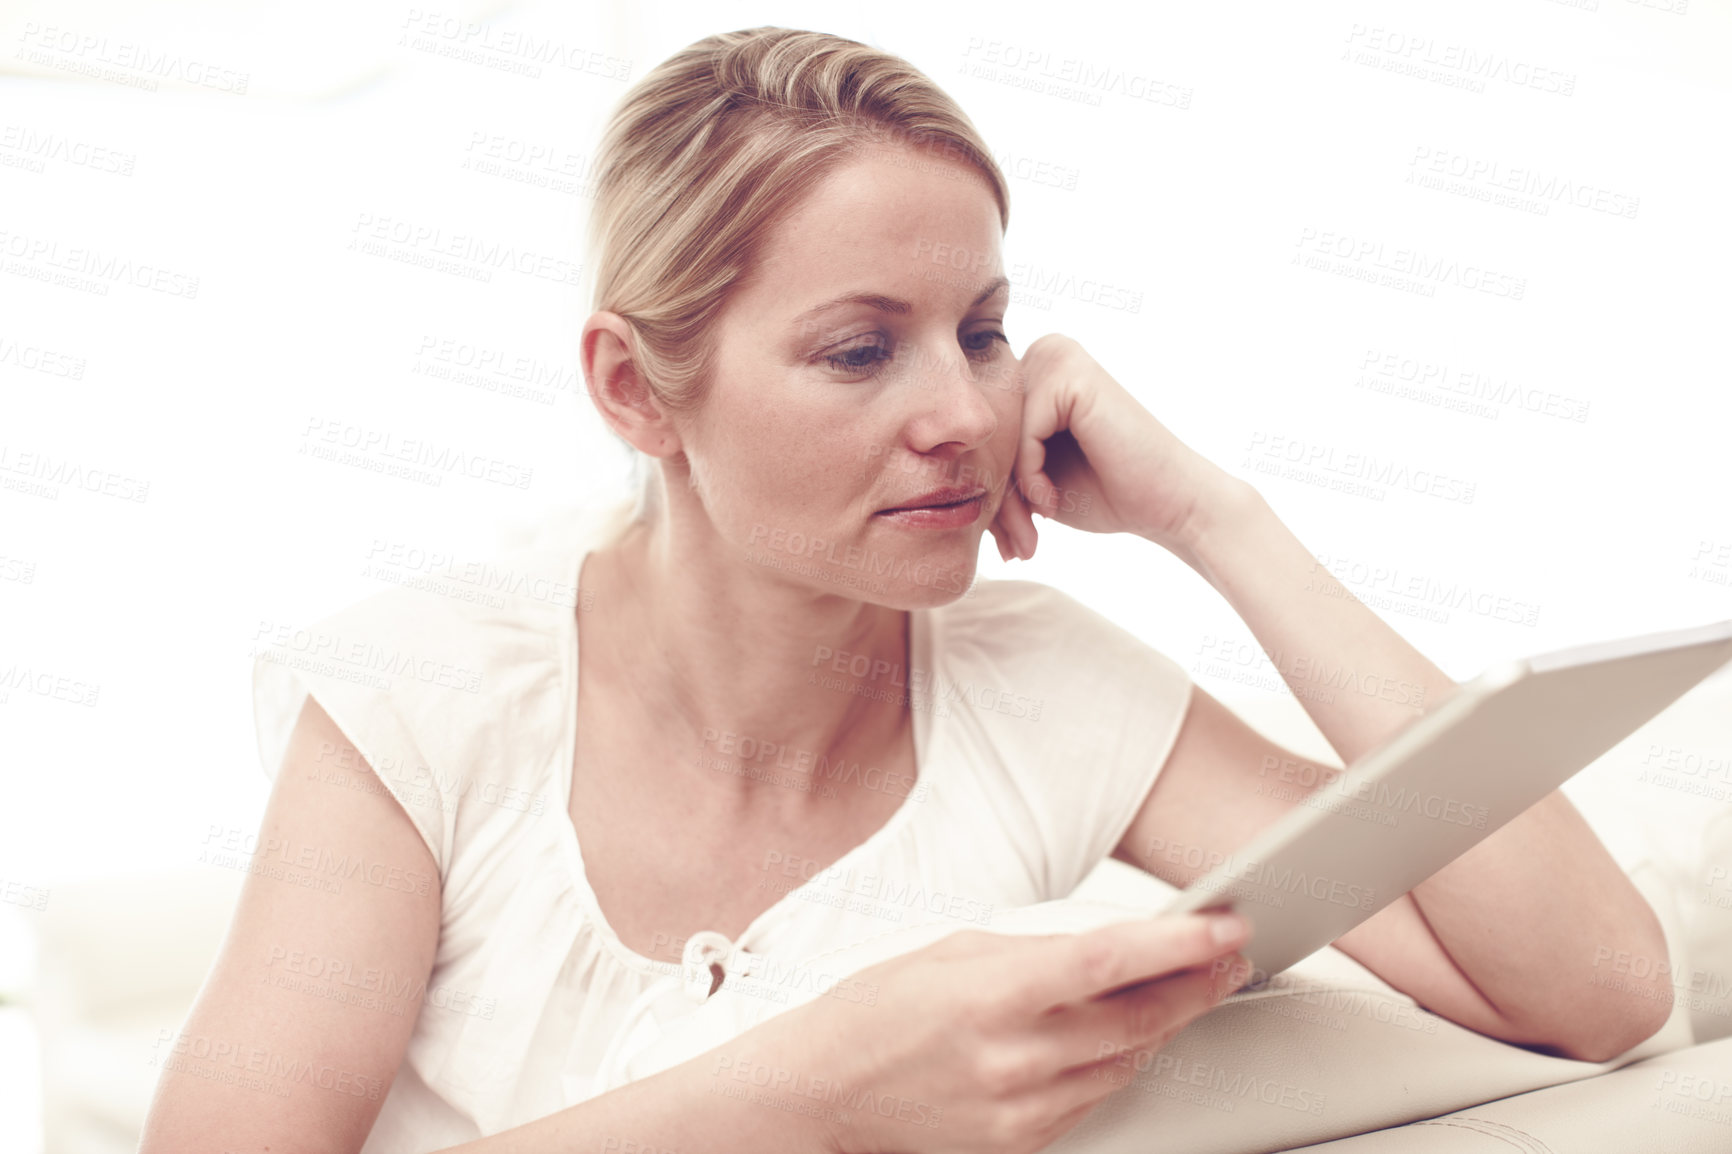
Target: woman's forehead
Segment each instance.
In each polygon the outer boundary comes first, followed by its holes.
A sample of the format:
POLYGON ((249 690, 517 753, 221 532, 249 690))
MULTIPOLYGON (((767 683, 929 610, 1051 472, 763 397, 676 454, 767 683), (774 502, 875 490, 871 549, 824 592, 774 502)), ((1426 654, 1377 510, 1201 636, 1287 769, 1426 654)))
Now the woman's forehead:
POLYGON ((771 229, 759 258, 760 276, 753 278, 755 302, 794 318, 851 292, 878 292, 904 300, 921 288, 965 278, 982 289, 1002 271, 1001 230, 996 202, 983 175, 968 181, 897 163, 881 149, 874 149, 835 169, 793 212, 771 229))

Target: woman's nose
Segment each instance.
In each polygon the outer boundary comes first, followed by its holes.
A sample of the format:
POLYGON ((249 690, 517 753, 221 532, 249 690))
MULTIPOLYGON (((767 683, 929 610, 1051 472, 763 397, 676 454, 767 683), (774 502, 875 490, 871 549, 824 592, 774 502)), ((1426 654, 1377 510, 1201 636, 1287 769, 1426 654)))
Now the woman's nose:
POLYGON ((916 370, 916 389, 911 391, 919 412, 913 423, 923 450, 945 443, 956 442, 972 447, 986 443, 998 428, 998 414, 988 394, 994 387, 1001 387, 1008 371, 1003 365, 1004 357, 985 363, 971 362, 959 347, 943 353, 924 356, 916 370))

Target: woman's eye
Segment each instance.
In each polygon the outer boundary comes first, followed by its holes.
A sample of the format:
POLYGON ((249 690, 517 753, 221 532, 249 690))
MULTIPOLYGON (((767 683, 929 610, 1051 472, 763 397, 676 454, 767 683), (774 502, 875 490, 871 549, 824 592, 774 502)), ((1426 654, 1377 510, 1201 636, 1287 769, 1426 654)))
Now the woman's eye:
MULTIPOLYGON (((888 346, 877 343, 854 346, 836 353, 823 355, 820 359, 837 371, 857 375, 875 375, 885 363, 893 359, 893 353, 888 346)), ((995 343, 1002 342, 1008 347, 1008 339, 1002 331, 986 330, 970 334, 964 338, 965 351, 970 358, 977 361, 990 360, 996 353, 995 343)))
POLYGON ((822 359, 837 370, 852 373, 869 373, 876 370, 877 366, 889 358, 888 350, 877 344, 869 344, 854 347, 835 354, 825 355, 822 359))
POLYGON ((1001 332, 994 330, 988 330, 971 334, 969 340, 981 342, 972 345, 969 351, 980 359, 987 359, 994 355, 996 351, 993 346, 995 342, 1002 342, 1008 347, 1008 338, 1001 332))

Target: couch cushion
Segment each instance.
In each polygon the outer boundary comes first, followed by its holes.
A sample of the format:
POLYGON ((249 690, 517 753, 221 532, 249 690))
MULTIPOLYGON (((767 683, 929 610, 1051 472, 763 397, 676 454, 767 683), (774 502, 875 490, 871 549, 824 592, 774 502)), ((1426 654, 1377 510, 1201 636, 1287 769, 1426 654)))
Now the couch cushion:
POLYGON ((1309 1154, 1688 1154, 1732 1151, 1732 1037, 1648 1059, 1594 1078, 1538 1090, 1396 1128, 1299 1148, 1309 1154))

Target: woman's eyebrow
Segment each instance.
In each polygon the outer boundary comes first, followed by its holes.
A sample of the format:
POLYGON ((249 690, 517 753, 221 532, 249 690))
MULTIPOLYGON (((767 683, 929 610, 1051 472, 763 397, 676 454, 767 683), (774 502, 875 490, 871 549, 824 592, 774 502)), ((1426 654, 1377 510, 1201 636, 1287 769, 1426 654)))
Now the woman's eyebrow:
MULTIPOLYGON (((889 314, 905 315, 912 311, 912 306, 909 302, 881 294, 866 292, 858 292, 843 295, 809 309, 794 318, 793 326, 805 328, 818 316, 848 305, 863 304, 889 314)), ((1000 276, 986 285, 971 304, 970 308, 977 307, 1010 285, 1008 278, 1000 276)))

